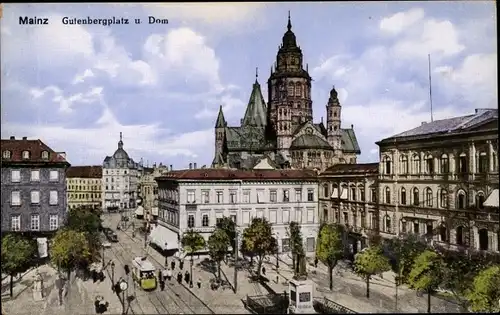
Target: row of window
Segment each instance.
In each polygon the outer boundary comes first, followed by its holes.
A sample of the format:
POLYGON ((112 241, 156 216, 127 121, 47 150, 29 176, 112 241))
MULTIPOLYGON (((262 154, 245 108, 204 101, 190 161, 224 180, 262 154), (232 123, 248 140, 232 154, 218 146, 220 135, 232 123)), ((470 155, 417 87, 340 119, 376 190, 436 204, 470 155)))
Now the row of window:
MULTIPOLYGON (((4 150, 6 151, 3 151, 3 155, 2 155, 4 159, 10 159, 12 156, 12 152, 8 150, 4 150)), ((26 150, 24 151, 22 151, 22 159, 30 159, 31 156, 31 152, 26 150)), ((49 159, 50 153, 47 151, 42 151, 40 157, 45 160, 47 160, 49 159)))
POLYGON ((106 175, 120 175, 122 174, 127 175, 128 173, 128 171, 126 170, 106 170, 104 171, 106 175))
MULTIPOLYGON (((237 214, 230 214, 230 218, 238 225, 246 225, 250 224, 253 218, 266 218, 270 223, 275 224, 279 223, 282 224, 287 224, 293 221, 300 223, 314 223, 314 209, 307 209, 307 213, 306 222, 303 222, 303 213, 302 209, 288 210, 282 210, 281 211, 273 210, 268 210, 268 216, 266 216, 264 210, 248 211, 243 210, 240 222, 238 219, 237 214)), ((193 228, 198 226, 205 227, 210 227, 210 213, 202 212, 201 215, 201 221, 196 224, 196 218, 198 213, 188 213, 187 222, 188 228, 193 228)), ((223 212, 216 212, 215 215, 216 223, 223 218, 223 212)))
MULTIPOLYGON (((19 170, 11 170, 11 182, 14 183, 20 183, 22 179, 21 176, 21 171, 19 170)), ((30 175, 31 173, 30 180, 32 182, 40 182, 40 170, 31 170, 30 175)), ((54 182, 58 182, 59 180, 59 171, 57 170, 50 170, 49 175, 49 181, 54 182)))
POLYGON ((129 182, 130 180, 130 178, 128 177, 116 177, 116 180, 115 177, 110 177, 112 178, 106 177, 105 180, 106 183, 111 182, 111 183, 118 182, 118 183, 121 182, 129 182))
MULTIPOLYGON (((120 187, 122 186, 118 185, 114 186, 115 185, 110 186, 106 185, 105 188, 107 190, 118 190, 122 189, 120 187)), ((122 188, 126 190, 130 189, 129 188, 129 185, 127 184, 122 188)))
MULTIPOLYGON (((279 191, 276 189, 269 189, 269 198, 266 198, 264 190, 257 190, 255 203, 264 203, 291 202, 290 193, 290 189, 284 189, 279 191)), ((253 203, 250 190, 243 190, 241 203, 253 203)), ((229 190, 229 203, 234 204, 238 203, 238 190, 229 190)), ((210 191, 206 190, 202 190, 201 195, 201 203, 207 204, 210 203, 210 191)), ((192 190, 187 190, 187 203, 196 203, 196 191, 192 190)), ((224 203, 224 191, 218 189, 215 196, 215 203, 221 204, 224 203)), ((302 189, 295 189, 295 193, 293 202, 303 202, 302 189)), ((307 189, 307 199, 304 201, 313 202, 314 200, 314 189, 307 189)), ((161 193, 159 197, 162 197, 161 193)))
POLYGON ((140 189, 145 193, 143 194, 147 195, 151 194, 152 191, 153 195, 158 195, 158 188, 156 187, 144 186, 143 189, 140 189))
POLYGON ((75 194, 71 193, 67 195, 69 195, 69 199, 71 200, 75 200, 90 199, 88 198, 95 199, 100 199, 101 197, 101 193, 95 193, 88 194, 90 193, 82 194, 75 194))
POLYGON ((90 186, 73 185, 69 185, 68 188, 69 190, 86 191, 94 191, 101 190, 101 186, 96 185, 90 186))
MULTIPOLYGON (((11 201, 10 199, 11 206, 21 206, 22 202, 21 193, 21 191, 12 191, 11 194, 11 201)), ((40 198, 41 194, 40 191, 31 191, 30 194, 30 200, 32 205, 39 205, 40 203, 40 198)), ((58 191, 54 190, 49 191, 49 205, 58 205, 58 191)))
MULTIPOLYGON (((363 202, 366 201, 366 196, 365 189, 364 185, 360 184, 357 186, 353 184, 349 185, 345 184, 341 185, 340 192, 337 184, 333 184, 331 194, 330 193, 330 188, 328 184, 323 184, 323 198, 337 198, 344 199, 352 201, 359 201, 363 202)), ((377 190, 374 186, 370 186, 370 197, 369 202, 377 202, 377 190)))
MULTIPOLYGON (((433 174, 435 173, 446 174, 450 172, 450 157, 446 154, 442 154, 439 160, 431 155, 427 155, 423 160, 424 164, 423 163, 424 168, 422 169, 421 159, 418 154, 414 154, 410 160, 406 155, 401 155, 399 162, 399 174, 418 174, 422 173, 433 174)), ((479 152, 476 158, 476 173, 487 173, 489 164, 487 152, 479 152)), ((463 153, 458 156, 456 167, 456 171, 459 173, 468 173, 469 170, 467 154, 463 153)), ((392 167, 393 163, 390 156, 383 156, 382 163, 383 173, 388 175, 393 173, 394 171, 392 167)), ((493 159, 493 163, 495 163, 496 159, 494 155, 493 159)))
POLYGON ((70 184, 100 184, 101 180, 99 179, 75 179, 67 178, 67 183, 70 184))
MULTIPOLYGON (((11 215, 11 231, 21 231, 21 214, 11 215)), ((38 214, 31 214, 30 226, 29 230, 34 231, 40 231, 40 215, 38 214)), ((49 229, 50 231, 57 230, 59 226, 59 216, 56 214, 53 214, 49 215, 49 229)))
MULTIPOLYGON (((420 200, 420 193, 418 188, 414 187, 411 191, 411 200, 407 196, 406 190, 403 186, 400 190, 400 194, 399 203, 402 205, 410 204, 416 206, 422 205, 428 207, 432 207, 435 205, 441 208, 448 208, 448 191, 440 188, 435 199, 432 189, 428 187, 424 189, 423 200, 420 200)), ((459 190, 456 195, 456 209, 464 209, 468 206, 467 199, 467 193, 463 190, 459 190)), ((485 199, 485 196, 483 192, 478 192, 476 195, 476 207, 482 210, 485 199)), ((391 204, 391 191, 389 187, 385 187, 385 204, 391 204)))

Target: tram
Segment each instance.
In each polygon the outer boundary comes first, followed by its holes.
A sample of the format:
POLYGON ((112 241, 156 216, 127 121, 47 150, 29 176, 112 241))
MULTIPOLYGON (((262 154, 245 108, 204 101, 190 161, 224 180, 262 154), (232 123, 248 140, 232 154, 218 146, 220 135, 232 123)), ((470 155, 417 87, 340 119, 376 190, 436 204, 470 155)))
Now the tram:
POLYGON ((156 289, 157 285, 157 279, 155 273, 155 268, 153 264, 148 260, 144 257, 135 257, 132 262, 132 276, 134 281, 138 283, 140 287, 144 290, 152 290, 156 289))

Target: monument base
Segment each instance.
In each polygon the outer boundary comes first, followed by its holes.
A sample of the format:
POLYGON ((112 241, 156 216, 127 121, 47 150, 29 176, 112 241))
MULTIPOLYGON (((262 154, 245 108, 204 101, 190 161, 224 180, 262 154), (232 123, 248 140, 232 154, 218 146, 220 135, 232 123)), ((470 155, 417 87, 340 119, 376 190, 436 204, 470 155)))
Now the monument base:
POLYGON ((288 292, 289 298, 289 305, 288 314, 311 314, 315 313, 313 302, 314 282, 310 280, 306 279, 293 279, 289 281, 289 288, 288 292))

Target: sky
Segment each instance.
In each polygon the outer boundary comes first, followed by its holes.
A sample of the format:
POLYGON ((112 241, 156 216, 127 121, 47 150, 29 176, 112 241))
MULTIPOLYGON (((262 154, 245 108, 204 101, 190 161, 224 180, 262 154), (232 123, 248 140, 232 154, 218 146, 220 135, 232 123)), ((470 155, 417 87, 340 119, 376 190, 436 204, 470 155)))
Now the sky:
POLYGON ((289 10, 294 31, 313 79, 312 94, 315 121, 319 122, 326 112, 329 91, 335 84, 342 107, 342 128, 353 126, 362 152, 357 162, 377 162, 379 157, 375 142, 430 121, 429 72, 428 53, 431 57, 433 120, 474 113, 474 108, 497 108, 497 55, 495 3, 491 1, 403 2, 352 2, 137 4, 42 4, 4 4, 1 26, 1 133, 3 139, 13 136, 40 139, 56 151, 65 151, 71 165, 97 165, 116 150, 121 131, 125 149, 133 159, 151 165, 155 162, 185 169, 191 161, 200 165, 210 165, 214 152, 214 127, 218 109, 221 104, 229 125, 238 125, 246 109, 257 67, 264 96, 267 100, 267 80, 286 26, 289 10), (64 18, 129 18, 129 25, 64 25, 64 18), (19 25, 19 16, 47 18, 49 25, 19 25), (148 24, 149 16, 168 20, 168 24, 148 24))

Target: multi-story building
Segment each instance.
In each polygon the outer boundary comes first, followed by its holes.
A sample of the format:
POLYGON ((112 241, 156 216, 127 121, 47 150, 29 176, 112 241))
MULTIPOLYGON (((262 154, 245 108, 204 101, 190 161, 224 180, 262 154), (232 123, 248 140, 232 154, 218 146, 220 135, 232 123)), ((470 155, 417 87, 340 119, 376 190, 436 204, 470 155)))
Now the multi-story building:
POLYGON ((68 209, 85 208, 94 210, 101 209, 102 203, 102 166, 72 166, 68 169, 66 174, 68 209))
POLYGON ((139 179, 138 186, 138 193, 142 200, 142 205, 145 210, 148 211, 158 207, 158 185, 156 181, 155 182, 155 177, 161 176, 163 173, 168 171, 167 167, 161 163, 157 166, 155 163, 152 168, 147 167, 143 167, 141 171, 141 175, 139 179))
POLYGON ((128 209, 136 207, 137 191, 137 186, 141 168, 141 166, 128 156, 127 152, 123 148, 122 134, 120 131, 120 138, 117 149, 112 156, 106 156, 103 162, 102 171, 102 210, 119 209, 128 209))
POLYGON ((313 122, 312 87, 312 79, 308 71, 308 66, 304 66, 304 56, 293 32, 290 17, 288 17, 287 30, 284 34, 267 82, 268 99, 266 104, 257 77, 253 85, 246 111, 239 126, 228 126, 221 107, 215 125, 215 153, 212 166, 217 167, 225 166, 234 168, 251 169, 264 158, 268 158, 281 168, 314 168, 322 170, 337 163, 356 163, 356 157, 361 153, 352 124, 349 128, 341 128, 341 107, 336 89, 332 87, 328 100, 324 100, 326 109, 326 124, 313 122))
POLYGON ((40 140, 29 140, 25 137, 19 139, 12 138, 1 140, 2 160, 1 159, 2 177, 1 196, 2 232, 33 232, 37 234, 51 233, 59 228, 64 222, 67 209, 66 190, 66 170, 70 165, 66 160, 65 152, 56 152, 40 140))
POLYGON ((165 249, 179 249, 179 242, 183 234, 191 228, 200 233, 207 239, 215 229, 217 220, 223 217, 229 217, 236 222, 237 227, 240 232, 251 223, 253 217, 263 217, 271 222, 275 234, 279 242, 280 251, 284 254, 290 251, 290 244, 286 229, 292 220, 300 223, 307 253, 314 254, 315 244, 319 226, 317 172, 310 170, 252 170, 248 171, 225 169, 193 169, 168 172, 164 176, 156 178, 159 189, 159 209, 158 226, 151 231, 151 241, 165 249))
POLYGON ((431 241, 455 249, 469 249, 487 251, 498 251, 500 243, 498 237, 498 213, 486 210, 483 203, 492 192, 498 194, 498 109, 476 109, 475 114, 430 122, 378 142, 380 149, 379 185, 380 207, 380 226, 381 236, 390 237, 410 232, 424 235, 431 241))
POLYGON ((327 223, 331 222, 345 226, 347 233, 346 243, 348 246, 348 253, 355 254, 364 247, 368 245, 370 237, 378 234, 379 227, 378 210, 378 189, 377 185, 378 173, 378 163, 370 163, 366 164, 338 164, 327 169, 319 175, 319 202, 320 220, 327 223))

